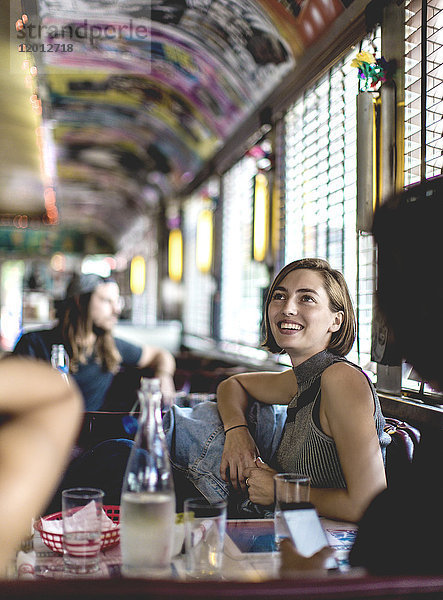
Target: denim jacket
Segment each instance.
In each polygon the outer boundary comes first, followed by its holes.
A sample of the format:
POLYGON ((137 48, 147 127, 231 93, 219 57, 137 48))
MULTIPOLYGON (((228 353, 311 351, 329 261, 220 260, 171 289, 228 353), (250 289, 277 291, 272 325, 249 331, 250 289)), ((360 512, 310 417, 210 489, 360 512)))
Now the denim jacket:
MULTIPOLYGON (((162 419, 172 466, 183 473, 210 502, 228 498, 230 486, 220 477, 220 465, 225 439, 224 429, 215 402, 205 401, 191 408, 172 406, 162 419)), ((269 464, 278 447, 286 418, 286 406, 278 405, 269 405, 253 402, 248 412, 247 417, 249 429, 256 443, 263 461, 269 464)))

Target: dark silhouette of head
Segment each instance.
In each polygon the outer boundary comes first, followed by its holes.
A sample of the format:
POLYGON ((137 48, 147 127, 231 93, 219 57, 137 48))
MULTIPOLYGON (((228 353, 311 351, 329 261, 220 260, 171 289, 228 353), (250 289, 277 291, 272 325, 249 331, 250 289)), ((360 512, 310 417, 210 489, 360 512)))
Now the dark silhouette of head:
POLYGON ((383 204, 376 212, 374 219, 373 232, 378 248, 378 276, 377 295, 380 308, 393 332, 395 340, 404 359, 413 366, 425 381, 443 391, 443 276, 442 272, 443 252, 443 177, 439 176, 407 188, 383 204))

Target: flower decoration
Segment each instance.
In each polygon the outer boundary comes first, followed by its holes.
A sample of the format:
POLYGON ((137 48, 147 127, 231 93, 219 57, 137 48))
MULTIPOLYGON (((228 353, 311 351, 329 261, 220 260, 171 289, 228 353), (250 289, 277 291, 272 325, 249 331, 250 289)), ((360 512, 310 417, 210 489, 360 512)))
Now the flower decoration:
POLYGON ((351 61, 351 66, 358 68, 358 75, 363 83, 362 89, 367 90, 371 88, 375 89, 377 85, 385 81, 388 77, 392 75, 395 68, 395 61, 386 61, 384 57, 376 59, 370 52, 361 52, 351 61))
POLYGON ((364 65, 368 64, 369 65, 373 64, 376 62, 374 56, 368 52, 361 52, 357 54, 357 56, 352 60, 351 65, 353 67, 364 68, 364 65))

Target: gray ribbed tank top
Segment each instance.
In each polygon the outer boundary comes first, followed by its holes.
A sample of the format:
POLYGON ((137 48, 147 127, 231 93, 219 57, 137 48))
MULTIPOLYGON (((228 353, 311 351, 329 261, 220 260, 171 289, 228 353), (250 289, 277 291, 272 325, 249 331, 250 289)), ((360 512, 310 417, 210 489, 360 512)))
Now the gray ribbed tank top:
MULTIPOLYGON (((286 422, 278 450, 276 454, 276 467, 279 472, 294 472, 310 475, 312 487, 323 488, 347 488, 341 467, 338 454, 334 440, 323 432, 320 428, 318 414, 321 395, 320 383, 323 371, 329 366, 337 362, 345 362, 363 372, 360 367, 348 361, 343 357, 335 355, 325 349, 294 368, 294 372, 298 383, 298 392, 288 405, 286 422)), ((385 420, 382 413, 378 397, 371 381, 367 378, 372 392, 375 408, 374 417, 377 433, 384 457, 386 447, 390 441, 389 435, 384 432, 385 420)))

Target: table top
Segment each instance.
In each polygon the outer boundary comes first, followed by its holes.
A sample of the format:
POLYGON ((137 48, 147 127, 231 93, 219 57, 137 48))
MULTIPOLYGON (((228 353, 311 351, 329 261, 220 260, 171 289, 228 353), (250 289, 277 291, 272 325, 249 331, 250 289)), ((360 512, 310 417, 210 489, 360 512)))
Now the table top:
MULTIPOLYGON (((224 550, 222 573, 222 579, 229 580, 257 582, 278 577, 280 559, 278 551, 267 552, 268 538, 273 537, 273 520, 228 520, 227 533, 224 550), (242 552, 238 551, 239 535, 248 543, 253 540, 248 550, 252 548, 253 552, 242 552)), ((20 554, 18 565, 23 564, 18 569, 18 577, 30 579, 50 578, 54 579, 77 578, 81 576, 65 573, 62 556, 51 551, 42 541, 36 530, 33 542, 34 554, 20 554)), ((335 549, 337 560, 342 571, 348 570, 347 557, 358 527, 351 523, 321 519, 331 547, 335 549)), ((120 544, 101 553, 100 571, 81 578, 112 578, 121 576, 120 569, 121 561, 120 544)), ((183 553, 173 557, 171 568, 171 578, 186 580, 186 571, 183 553)))

